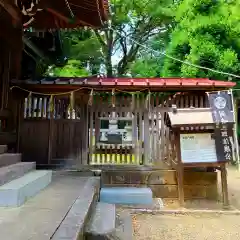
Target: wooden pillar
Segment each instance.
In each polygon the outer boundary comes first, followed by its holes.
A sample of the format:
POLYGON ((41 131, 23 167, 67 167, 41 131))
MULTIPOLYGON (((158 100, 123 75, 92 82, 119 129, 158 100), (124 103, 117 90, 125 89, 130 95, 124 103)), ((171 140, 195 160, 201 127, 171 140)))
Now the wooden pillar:
POLYGON ((181 133, 177 132, 175 134, 176 143, 177 161, 177 175, 178 191, 178 195, 180 206, 183 207, 184 205, 184 167, 181 160, 181 156, 180 139, 180 134, 181 133))
POLYGON ((19 152, 20 152, 21 135, 21 131, 22 123, 24 116, 24 110, 23 112, 24 105, 24 101, 25 99, 20 98, 19 100, 18 98, 18 102, 17 117, 17 144, 16 151, 19 152))
POLYGON ((144 104, 142 98, 139 103, 139 145, 138 143, 139 151, 139 159, 141 164, 145 164, 142 162, 143 158, 142 160, 143 154, 143 123, 144 125, 143 121, 144 117, 143 119, 143 107, 142 107, 144 104))
POLYGON ((150 111, 146 110, 144 112, 144 165, 149 165, 151 164, 150 153, 150 136, 149 129, 150 131, 149 127, 150 129, 149 122, 149 112, 150 111))
MULTIPOLYGON (((161 139, 160 144, 160 146, 161 152, 159 157, 161 158, 157 160, 159 161, 157 162, 160 162, 160 166, 163 166, 163 164, 165 156, 165 142, 166 138, 165 133, 165 127, 166 127, 164 122, 164 118, 165 110, 162 109, 160 113, 161 115, 161 124, 160 141, 161 139)), ((164 106, 164 104, 161 105, 164 106)))
POLYGON ((8 46, 6 45, 4 50, 3 59, 2 80, 1 78, 2 85, 1 98, 2 99, 1 104, 1 109, 7 108, 8 104, 8 100, 9 86, 10 65, 11 59, 11 52, 8 46))
POLYGON ((131 157, 132 163, 137 164, 139 163, 139 147, 138 143, 137 128, 138 108, 139 110, 138 101, 140 99, 136 98, 133 94, 132 99, 132 112, 134 116, 133 115, 132 130, 132 142, 134 145, 134 163, 132 158, 131 157))
POLYGON ((51 100, 51 98, 49 99, 50 103, 50 110, 49 125, 48 143, 48 165, 52 164, 51 163, 52 157, 52 150, 53 146, 52 146, 54 130, 54 115, 53 106, 52 108, 51 104, 53 104, 54 107, 54 102, 55 98, 53 96, 51 100), (52 103, 51 102, 52 100, 52 103))
POLYGON ((224 164, 226 163, 222 164, 220 170, 221 168, 221 178, 222 190, 223 206, 224 208, 228 208, 229 206, 229 201, 228 190, 227 179, 227 175, 226 164, 224 164))
POLYGON ((86 166, 87 164, 88 166, 88 154, 89 132, 88 123, 89 119, 88 114, 88 105, 85 103, 81 105, 81 112, 82 112, 81 116, 82 130, 83 128, 82 135, 82 150, 81 148, 82 154, 82 160, 81 164, 86 166))
MULTIPOLYGON (((89 161, 88 163, 92 162, 93 156, 93 131, 94 127, 93 120, 94 115, 93 114, 93 108, 94 107, 90 106, 90 116, 88 120, 90 121, 90 135, 89 133, 89 129, 87 126, 87 136, 90 136, 86 139, 89 139, 88 144, 88 151, 89 161)), ((94 109, 95 111, 96 113, 96 109, 94 109)), ((95 158, 94 161, 96 160, 95 158)))

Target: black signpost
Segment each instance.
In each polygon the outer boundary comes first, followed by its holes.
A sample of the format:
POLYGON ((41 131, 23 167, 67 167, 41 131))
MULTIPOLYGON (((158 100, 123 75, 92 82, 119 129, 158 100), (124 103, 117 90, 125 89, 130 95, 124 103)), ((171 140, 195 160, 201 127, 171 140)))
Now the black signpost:
POLYGON ((222 161, 226 162, 230 161, 233 157, 233 133, 234 115, 232 101, 232 93, 229 91, 223 91, 219 92, 215 92, 209 93, 208 94, 209 103, 212 114, 213 120, 215 124, 215 138, 216 152, 218 160, 218 161, 222 162, 222 161))
POLYGON ((208 93, 209 104, 212 113, 213 121, 215 124, 215 140, 216 152, 221 172, 221 178, 223 194, 223 202, 225 207, 229 206, 228 192, 227 181, 227 176, 226 163, 230 161, 233 157, 234 141, 233 134, 234 136, 234 129, 233 131, 235 120, 234 115, 232 91, 225 91, 208 93))
POLYGON ((232 148, 233 142, 233 125, 231 124, 228 125, 216 126, 214 136, 215 140, 216 152, 218 160, 218 161, 223 162, 221 161, 227 162, 231 160, 232 160, 233 152, 233 146, 232 148))

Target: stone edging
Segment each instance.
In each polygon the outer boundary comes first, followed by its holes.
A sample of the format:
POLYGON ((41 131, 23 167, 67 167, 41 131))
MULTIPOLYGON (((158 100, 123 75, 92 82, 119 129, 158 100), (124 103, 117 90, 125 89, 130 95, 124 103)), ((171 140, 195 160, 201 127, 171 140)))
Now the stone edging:
POLYGON ((95 177, 90 177, 87 181, 83 189, 78 197, 67 213, 63 220, 58 227, 53 235, 50 239, 55 240, 61 239, 70 240, 80 240, 84 238, 83 233, 84 235, 84 232, 85 224, 89 217, 89 215, 94 204, 94 202, 97 202, 97 199, 100 187, 100 179, 95 177))
POLYGON ((134 214, 142 213, 155 214, 160 214, 165 215, 169 214, 169 215, 173 214, 178 215, 195 215, 203 214, 207 215, 211 214, 228 215, 240 215, 240 210, 198 210, 181 209, 171 210, 159 210, 145 209, 141 208, 143 209, 131 209, 130 212, 134 214))

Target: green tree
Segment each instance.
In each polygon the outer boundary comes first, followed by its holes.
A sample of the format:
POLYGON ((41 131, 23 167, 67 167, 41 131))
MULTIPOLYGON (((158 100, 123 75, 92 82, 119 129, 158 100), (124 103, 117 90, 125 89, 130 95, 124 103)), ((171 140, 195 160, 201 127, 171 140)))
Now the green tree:
POLYGON ((54 77, 75 77, 88 76, 89 74, 89 72, 83 67, 82 66, 79 60, 68 60, 68 63, 64 66, 62 67, 50 66, 47 71, 46 75, 54 77))
POLYGON ((140 49, 140 50, 135 60, 130 66, 129 72, 130 72, 133 77, 160 77, 163 66, 164 59, 162 54, 160 54, 160 52, 164 52, 169 42, 170 30, 171 26, 169 24, 167 31, 163 31, 149 40, 145 46, 144 48, 140 49))
MULTIPOLYGON (((141 45, 149 44, 155 36, 159 36, 163 33, 167 32, 171 24, 173 13, 172 8, 174 0, 136 0, 132 1, 126 0, 115 0, 111 2, 109 19, 101 29, 85 30, 80 30, 73 32, 65 33, 63 37, 65 46, 70 49, 69 54, 70 59, 76 59, 81 61, 88 69, 92 74, 99 73, 101 68, 108 77, 117 76, 123 76, 130 73, 133 68, 133 74, 136 75, 135 71, 139 68, 144 57, 149 64, 153 63, 149 54, 146 54, 145 50, 141 48, 141 45), (88 36, 82 40, 79 36, 83 32, 87 32, 88 36), (139 61, 135 66, 135 61, 139 59, 139 61)), ((141 75, 148 74, 143 71, 139 74, 141 75)))
MULTIPOLYGON (((201 0, 197 1, 193 0, 182 0, 176 10, 176 14, 175 18, 176 24, 171 36, 171 41, 167 49, 166 53, 174 57, 184 61, 225 72, 229 72, 235 74, 240 74, 240 65, 239 61, 240 55, 240 2, 236 0, 227 1, 223 0, 201 0)), ((208 70, 201 69, 178 62, 168 58, 165 58, 162 75, 167 77, 171 76, 192 77, 206 77, 218 79, 226 79, 229 77, 212 72, 208 70)))
POLYGON ((102 57, 101 48, 100 44, 94 34, 93 30, 89 29, 86 30, 82 29, 77 29, 72 31, 62 32, 63 47, 64 49, 65 54, 69 57, 69 59, 79 60, 81 62, 82 66, 86 68, 90 74, 98 74, 100 66, 103 60, 102 57))

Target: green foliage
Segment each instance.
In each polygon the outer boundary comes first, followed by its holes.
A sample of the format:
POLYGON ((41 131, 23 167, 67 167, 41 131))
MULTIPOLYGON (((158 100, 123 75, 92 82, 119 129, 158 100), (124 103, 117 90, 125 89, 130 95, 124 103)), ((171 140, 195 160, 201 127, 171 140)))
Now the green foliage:
MULTIPOLYGON (((183 0, 176 10, 176 15, 175 19, 177 22, 171 37, 171 41, 167 49, 167 54, 184 61, 225 72, 236 74, 240 74, 240 65, 239 61, 240 53, 240 24, 239 17, 240 5, 237 0, 232 1, 231 4, 223 0, 202 0, 198 1, 192 0, 183 0)), ((166 58, 164 62, 163 76, 199 77, 206 77, 220 79, 227 79, 228 77, 221 74, 217 74, 210 71, 201 69, 191 66, 166 58)))
POLYGON ((160 70, 162 66, 162 62, 160 58, 155 58, 147 56, 146 56, 143 58, 137 59, 132 65, 130 68, 131 70, 131 75, 134 77, 156 77, 160 75, 160 70))
POLYGON ((47 74, 48 76, 59 77, 77 77, 88 76, 89 74, 87 70, 81 66, 81 64, 79 60, 69 60, 67 64, 63 67, 57 67, 53 66, 48 69, 47 74))
POLYGON ((138 74, 145 76, 149 74, 148 66, 154 71, 151 74, 155 75, 154 70, 156 68, 155 63, 147 52, 132 40, 133 39, 141 44, 149 44, 149 41, 152 42, 155 36, 159 36, 157 41, 162 41, 161 32, 165 31, 163 35, 167 32, 168 27, 172 21, 173 13, 172 5, 175 0, 136 0, 132 1, 126 0, 113 0, 111 3, 109 20, 102 29, 98 29, 86 30, 82 29, 69 32, 62 32, 63 44, 66 56, 70 59, 80 60, 83 67, 87 67, 91 75, 92 74, 98 74, 101 68, 108 77, 117 76, 124 76, 130 73, 131 74, 135 75, 137 69, 139 69, 138 65, 145 68, 138 74))

